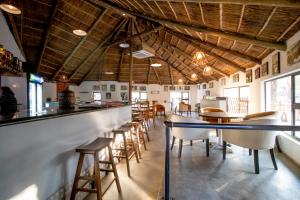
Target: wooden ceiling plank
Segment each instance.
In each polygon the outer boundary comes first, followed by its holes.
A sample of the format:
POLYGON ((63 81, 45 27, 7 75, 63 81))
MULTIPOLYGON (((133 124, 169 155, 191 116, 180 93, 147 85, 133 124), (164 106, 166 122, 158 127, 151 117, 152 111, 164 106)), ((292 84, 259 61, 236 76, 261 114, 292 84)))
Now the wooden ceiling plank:
MULTIPOLYGON (((160 2, 164 2, 168 1, 175 2, 186 2, 199 3, 197 2, 204 3, 215 3, 234 4, 240 4, 251 5, 264 6, 268 6, 287 7, 300 8, 300 3, 299 1, 291 0, 156 0, 155 1, 160 2)), ((155 0, 148 0, 149 1, 153 1, 155 0)))
POLYGON ((133 1, 145 12, 145 9, 138 1, 134 0, 133 1))
POLYGON ((291 29, 292 28, 300 21, 300 16, 287 28, 286 29, 277 39, 276 41, 278 42, 279 41, 287 34, 285 33, 288 33, 291 29))
POLYGON ((243 5, 241 11, 240 17, 238 25, 236 32, 239 32, 243 19, 244 15, 245 7, 245 5, 243 5))
POLYGON ((220 23, 220 29, 223 30, 223 5, 221 2, 219 5, 219 15, 220 19, 219 17, 220 23))
POLYGON ((174 16, 177 21, 178 19, 177 14, 176 13, 170 2, 171 1, 167 1, 168 4, 170 8, 171 9, 174 16))
POLYGON ((147 80, 147 84, 149 84, 149 80, 152 67, 151 69, 151 63, 149 59, 148 58, 149 64, 148 62, 148 67, 147 80))
POLYGON ((40 54, 38 60, 36 71, 37 72, 39 72, 40 67, 42 60, 42 58, 44 54, 48 40, 49 36, 50 28, 53 22, 54 17, 58 9, 59 0, 55 0, 54 6, 53 7, 50 13, 51 13, 49 19, 48 17, 47 28, 45 29, 45 33, 42 40, 40 50, 40 54))
POLYGON ((91 26, 87 31, 87 35, 83 37, 80 41, 71 52, 67 57, 64 62, 61 66, 56 72, 51 79, 54 81, 60 72, 67 64, 72 58, 75 54, 81 47, 85 42, 87 39, 92 33, 101 21, 105 14, 106 14, 107 10, 108 9, 104 9, 97 17, 96 19, 91 26))
MULTIPOLYGON (((89 55, 86 59, 82 61, 69 77, 69 81, 70 80, 74 77, 76 73, 78 73, 82 66, 84 66, 88 61, 91 58, 100 50, 101 50, 104 45, 112 39, 115 35, 115 33, 121 32, 120 31, 124 25, 125 24, 126 24, 127 19, 123 19, 110 34, 111 35, 108 35, 104 41, 102 41, 100 45, 90 54, 89 55)), ((106 47, 106 49, 102 51, 101 55, 103 55, 107 49, 106 47)), ((93 67, 90 68, 93 69, 93 67)))
POLYGON ((229 53, 235 56, 242 58, 246 60, 257 64, 261 64, 263 62, 259 59, 255 58, 251 56, 246 55, 237 51, 232 50, 225 48, 221 46, 217 46, 211 43, 200 40, 197 39, 192 37, 188 37, 187 35, 173 31, 169 29, 163 29, 166 31, 172 35, 173 35, 183 40, 184 41, 190 41, 197 44, 198 46, 202 45, 215 49, 217 49, 224 52, 229 53))
POLYGON ((167 17, 159 5, 155 0, 154 2, 155 4, 158 8, 165 18, 167 18, 167 17))
POLYGON ((156 12, 155 11, 146 0, 142 0, 150 9, 152 12, 152 13, 156 15, 156 12))
POLYGON ((270 14, 264 23, 263 27, 260 29, 256 36, 257 37, 263 32, 266 27, 273 16, 277 9, 277 7, 274 7, 271 12, 270 14))
POLYGON ((173 77, 172 73, 172 69, 170 65, 168 65, 169 75, 171 84, 174 85, 173 77))
POLYGON ((125 1, 130 5, 136 10, 139 10, 133 3, 128 0, 123 0, 121 1, 125 1))
POLYGON ((104 6, 105 7, 110 7, 137 17, 144 18, 142 19, 154 22, 159 23, 165 26, 175 26, 180 29, 184 29, 184 28, 192 30, 199 32, 205 33, 216 36, 222 37, 233 40, 237 40, 244 43, 247 43, 267 48, 275 49, 284 51, 288 48, 286 42, 272 42, 261 40, 245 35, 233 32, 228 32, 230 31, 225 32, 220 30, 211 28, 206 26, 192 25, 188 25, 184 23, 180 23, 171 21, 172 20, 163 19, 152 17, 131 11, 120 7, 105 0, 104 0, 97 2, 100 4, 104 6))
POLYGON ((125 52, 123 48, 122 50, 121 57, 120 57, 118 70, 117 75, 117 79, 119 83, 120 81, 121 67, 123 63, 124 56, 125 52))
POLYGON ((192 23, 192 21, 190 15, 186 6, 185 2, 182 2, 186 13, 188 17, 190 23, 192 23))

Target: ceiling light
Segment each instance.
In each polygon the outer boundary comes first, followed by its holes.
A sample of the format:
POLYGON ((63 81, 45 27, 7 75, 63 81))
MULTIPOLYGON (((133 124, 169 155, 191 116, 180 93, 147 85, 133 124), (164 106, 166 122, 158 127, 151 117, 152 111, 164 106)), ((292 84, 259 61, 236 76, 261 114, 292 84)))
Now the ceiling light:
POLYGON ((115 72, 108 71, 104 73, 107 75, 113 75, 114 73, 115 72))
POLYGON ((208 62, 204 53, 202 52, 196 52, 193 57, 192 63, 196 65, 198 65, 202 66, 204 65, 208 63, 206 62, 208 62))
POLYGON ((87 34, 84 30, 78 29, 74 30, 73 29, 73 33, 78 36, 86 36, 87 34))
POLYGON ((163 65, 160 63, 152 63, 151 66, 154 67, 161 67, 163 65))
POLYGON ((182 79, 178 79, 178 82, 181 83, 184 81, 182 79))
POLYGON ((126 16, 126 14, 124 13, 121 15, 126 16))
POLYGON ((196 79, 197 78, 197 74, 193 73, 191 76, 192 79, 196 79))
POLYGON ((131 46, 127 43, 121 43, 120 42, 119 47, 124 48, 129 48, 131 46))
POLYGON ((7 0, 0 4, 0 8, 5 11, 12 14, 21 14, 21 10, 13 5, 13 1, 11 0, 7 0))
POLYGON ((212 75, 213 71, 211 67, 210 66, 206 66, 203 71, 203 75, 208 76, 212 75))

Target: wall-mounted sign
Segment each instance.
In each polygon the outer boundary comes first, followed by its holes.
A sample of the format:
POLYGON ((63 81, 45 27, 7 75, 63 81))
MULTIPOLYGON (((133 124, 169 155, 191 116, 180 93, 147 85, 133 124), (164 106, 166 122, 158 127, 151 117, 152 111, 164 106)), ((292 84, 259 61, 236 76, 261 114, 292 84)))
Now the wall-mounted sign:
POLYGON ((42 84, 44 81, 43 77, 32 74, 30 74, 29 79, 30 83, 31 82, 42 84))

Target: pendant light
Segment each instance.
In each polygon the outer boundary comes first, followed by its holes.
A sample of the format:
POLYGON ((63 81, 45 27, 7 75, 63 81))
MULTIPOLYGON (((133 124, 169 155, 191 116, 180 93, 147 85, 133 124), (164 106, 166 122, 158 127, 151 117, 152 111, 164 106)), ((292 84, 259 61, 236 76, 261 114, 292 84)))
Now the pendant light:
POLYGON ((9 13, 18 15, 21 14, 21 10, 15 6, 14 1, 12 0, 5 0, 0 4, 0 8, 5 11, 9 13))
POLYGON ((213 72, 212 68, 209 66, 205 66, 205 67, 203 71, 203 75, 206 76, 211 76, 213 72))
POLYGON ((207 62, 206 55, 204 53, 199 51, 200 52, 197 52, 194 54, 192 62, 194 65, 198 65, 202 66, 206 64, 207 64, 208 60, 207 62))

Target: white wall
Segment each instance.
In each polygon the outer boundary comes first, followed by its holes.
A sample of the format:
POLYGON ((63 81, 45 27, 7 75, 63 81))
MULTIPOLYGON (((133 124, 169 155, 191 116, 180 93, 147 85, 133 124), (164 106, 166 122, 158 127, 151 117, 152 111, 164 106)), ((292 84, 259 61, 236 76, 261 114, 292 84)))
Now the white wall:
POLYGON ((45 102, 47 98, 51 98, 51 101, 56 101, 57 99, 57 85, 56 83, 48 82, 44 82, 43 85, 43 102, 45 102))
POLYGON ((1 76, 1 86, 6 86, 10 88, 14 93, 18 104, 22 104, 21 109, 27 109, 27 78, 25 73, 24 72, 23 77, 1 76))

